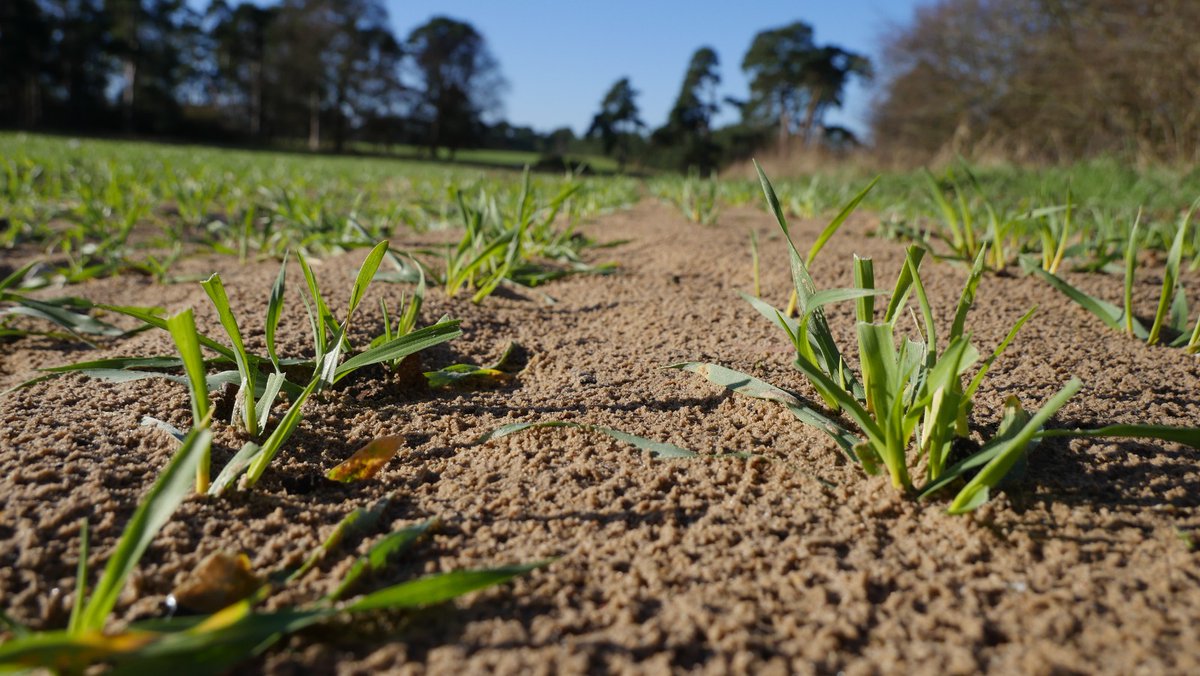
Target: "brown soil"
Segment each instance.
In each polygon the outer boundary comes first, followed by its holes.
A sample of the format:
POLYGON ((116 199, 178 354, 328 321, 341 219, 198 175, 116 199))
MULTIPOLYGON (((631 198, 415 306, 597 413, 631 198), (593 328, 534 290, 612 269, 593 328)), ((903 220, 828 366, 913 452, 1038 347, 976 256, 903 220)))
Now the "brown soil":
MULTIPOLYGON (((464 320, 465 337, 424 354, 426 366, 491 361, 509 339, 522 346, 527 365, 514 382, 497 389, 414 393, 387 375, 359 380, 310 404, 303 423, 255 492, 223 499, 188 499, 148 551, 118 612, 124 620, 160 615, 165 595, 215 550, 245 551, 262 572, 300 561, 349 510, 391 497, 381 529, 438 517, 441 529, 390 569, 378 585, 424 572, 560 558, 542 571, 413 617, 384 616, 301 633, 246 667, 249 672, 588 672, 1200 673, 1200 562, 1184 538, 1200 530, 1198 452, 1175 444, 1048 440, 1032 452, 1026 481, 967 518, 945 515, 945 502, 915 503, 845 462, 833 444, 774 404, 731 396, 697 376, 661 367, 683 359, 719 362, 813 397, 792 368, 786 339, 734 294, 751 286, 747 229, 761 235, 765 295, 781 305, 787 294, 786 259, 770 217, 754 210, 727 212, 713 229, 685 222, 672 209, 645 202, 587 227, 591 236, 632 242, 601 253, 622 263, 618 276, 570 279, 544 287, 558 303, 502 293, 479 307, 431 292, 425 320, 448 313, 464 320), (712 455, 746 451, 754 457, 661 461, 603 436, 571 429, 538 430, 475 446, 477 436, 501 424, 529 420, 569 420, 602 424, 712 455), (373 437, 404 434, 409 444, 374 481, 346 486, 326 481, 321 474, 373 437)), ((186 426, 190 415, 185 389, 172 384, 105 384, 73 375, 0 398, 0 609, 36 626, 62 626, 71 597, 80 517, 92 521, 92 566, 101 565, 132 510, 173 450, 168 436, 137 423, 146 414, 186 426)), ((978 346, 989 350, 1031 304, 1042 306, 982 389, 974 423, 989 430, 1009 394, 1037 407, 1073 374, 1087 386, 1052 422, 1053 427, 1134 421, 1200 426, 1200 375, 1193 357, 1128 341, 1034 279, 989 275, 970 320, 978 346)), ((103 356, 172 353, 168 336, 148 331, 93 351, 36 338, 0 346, 0 389, 29 378, 36 367, 103 356)), ((813 271, 823 286, 848 285, 851 252, 873 256, 881 286, 895 278, 903 245, 864 237, 872 225, 864 216, 834 238, 813 271)), ((163 286, 128 278, 96 281, 71 291, 100 301, 196 308, 202 329, 217 333, 216 319, 198 284, 163 286)), ((221 269, 244 326, 258 328, 277 263, 241 266, 229 259, 187 260, 183 273, 221 269)), ((305 602, 330 589, 364 542, 349 542, 297 586, 275 597, 271 605, 305 602)), ((965 271, 931 261, 924 275, 940 315, 949 316, 965 271)), ((309 340, 293 268, 283 352, 300 355, 309 340)), ((358 252, 319 267, 323 288, 343 298, 362 254, 358 252)), ((213 460, 217 468, 241 445, 236 433, 221 425, 213 460)), ((1119 298, 1119 280, 1078 276, 1081 286, 1119 298)), ((375 308, 380 294, 396 303, 405 287, 378 284, 363 308, 375 308)), ((359 323, 358 345, 378 328, 378 314, 367 311, 359 323)), ((850 338, 849 305, 830 315, 836 332, 850 338)), ((1148 277, 1137 288, 1145 308, 1159 281, 1148 277)), ((802 223, 796 239, 809 242, 822 224, 802 223)))

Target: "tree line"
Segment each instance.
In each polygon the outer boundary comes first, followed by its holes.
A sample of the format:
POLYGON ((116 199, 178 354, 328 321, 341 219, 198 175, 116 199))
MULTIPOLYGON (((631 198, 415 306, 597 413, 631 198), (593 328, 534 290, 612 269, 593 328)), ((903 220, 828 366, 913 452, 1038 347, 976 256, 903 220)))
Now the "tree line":
POLYGON ((213 0, 204 12, 195 10, 184 0, 5 0, 0 5, 0 123, 13 127, 202 137, 240 142, 304 140, 309 148, 344 149, 351 140, 398 142, 453 149, 481 142, 499 110, 503 77, 483 38, 469 23, 436 16, 401 40, 392 32, 383 0, 285 0, 273 5, 213 0))
POLYGON ((663 126, 652 129, 642 120, 634 81, 620 77, 599 99, 598 111, 581 139, 568 126, 545 132, 510 124, 502 118, 505 78, 483 35, 466 21, 437 16, 403 36, 394 35, 382 0, 280 0, 274 3, 213 0, 201 11, 186 0, 1 0, 0 5, 0 127, 193 138, 235 143, 275 144, 341 151, 355 143, 420 145, 430 150, 487 147, 537 151, 553 156, 603 151, 625 164, 707 171, 770 146, 847 149, 859 143, 849 130, 825 124, 825 113, 842 105, 847 83, 881 73, 879 91, 872 107, 871 144, 877 155, 910 163, 960 155, 1039 161, 1065 161, 1095 155, 1115 155, 1155 161, 1196 161, 1200 154, 1200 48, 1193 29, 1200 24, 1200 1, 1175 0, 939 0, 918 10, 912 23, 884 38, 881 69, 860 53, 815 42, 812 27, 802 21, 758 32, 740 63, 751 85, 745 100, 720 96, 720 57, 710 46, 697 49, 687 63, 678 95, 663 126), (737 122, 718 127, 713 123, 720 109, 735 109, 737 122))
POLYGON ((507 123, 502 117, 505 78, 483 35, 466 21, 436 16, 403 37, 393 34, 383 0, 282 0, 274 4, 212 0, 203 11, 184 0, 3 0, 0 4, 0 123, 3 127, 204 139, 236 143, 287 144, 342 152, 357 142, 425 146, 431 153, 468 147, 502 147, 556 154, 594 150, 643 165, 709 171, 730 159, 744 157, 770 141, 845 144, 854 140, 849 131, 823 126, 824 111, 839 106, 848 79, 871 76, 867 57, 814 41, 812 27, 802 21, 757 34, 741 64, 752 83, 746 101, 719 97, 719 57, 711 47, 698 48, 688 64, 678 96, 663 127, 650 130, 640 118, 636 90, 628 78, 620 78, 600 101, 600 110, 581 139, 568 126, 544 133, 507 123), (724 105, 740 110, 739 122, 716 129, 712 119, 724 105))
POLYGON ((825 125, 825 113, 842 105, 845 89, 852 78, 871 79, 874 70, 868 57, 834 45, 817 44, 812 26, 802 21, 760 32, 754 38, 740 65, 750 82, 748 99, 718 98, 719 55, 709 46, 698 48, 690 58, 680 90, 664 124, 647 135, 636 104, 637 92, 628 78, 619 79, 605 95, 586 135, 600 138, 605 154, 615 154, 620 164, 639 153, 657 165, 706 172, 729 161, 743 159, 774 140, 777 148, 785 149, 794 144, 810 148, 818 146, 838 150, 858 145, 858 140, 848 128, 825 125), (714 130, 713 119, 723 104, 736 108, 740 121, 714 130))

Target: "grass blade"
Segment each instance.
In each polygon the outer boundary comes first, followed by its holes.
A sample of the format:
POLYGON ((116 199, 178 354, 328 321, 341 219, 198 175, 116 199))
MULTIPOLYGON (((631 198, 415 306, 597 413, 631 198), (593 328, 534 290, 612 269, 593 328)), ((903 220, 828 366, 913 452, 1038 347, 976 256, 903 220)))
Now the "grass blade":
POLYGON ((976 293, 984 268, 984 262, 988 249, 986 245, 981 247, 974 262, 970 273, 959 298, 949 338, 952 341, 963 335, 967 316, 974 303, 976 293))
POLYGON ((531 564, 510 566, 491 569, 456 571, 433 575, 385 588, 362 597, 342 608, 349 613, 381 609, 408 609, 424 607, 444 602, 473 591, 500 584, 518 576, 548 565, 550 560, 531 564))
POLYGON ((335 330, 337 323, 321 294, 317 281, 304 255, 298 252, 297 257, 304 275, 310 296, 315 306, 315 319, 314 323, 317 343, 317 354, 321 355, 328 351, 329 347, 327 340, 327 330, 335 330))
POLYGON ((1059 268, 1064 257, 1067 248, 1067 244, 1071 230, 1073 207, 1073 194, 1068 187, 1066 205, 1062 229, 1058 243, 1056 247, 1048 271, 1051 274, 1057 274, 1059 268))
POLYGON ((359 368, 373 364, 395 361, 425 349, 457 338, 462 335, 459 320, 448 320, 413 332, 405 336, 401 336, 376 347, 370 348, 348 359, 335 369, 334 383, 359 368))
POLYGON ((258 405, 258 426, 260 430, 265 430, 268 425, 271 411, 275 401, 284 385, 287 384, 286 377, 280 372, 268 374, 263 394, 260 399, 258 405))
MULTIPOLYGON (((895 487, 908 489, 911 483, 907 470, 906 452, 908 435, 904 433, 901 421, 905 386, 911 375, 910 369, 895 349, 892 325, 859 322, 857 326, 862 379, 866 396, 866 419, 873 413, 878 439, 872 439, 871 447, 881 458, 888 470, 895 487)), ((852 411, 848 411, 866 432, 867 429, 852 411)))
POLYGON ((1188 354, 1195 354, 1200 348, 1200 316, 1198 316, 1192 332, 1189 339, 1187 340, 1185 349, 1188 354))
POLYGON ((201 284, 217 311, 221 323, 232 343, 237 367, 242 379, 240 398, 243 403, 241 420, 245 430, 254 438, 259 434, 255 409, 255 384, 254 377, 256 369, 251 362, 244 344, 239 326, 230 306, 226 292, 219 274, 215 273, 201 284))
POLYGON ((406 550, 429 531, 436 522, 434 518, 421 523, 411 526, 392 533, 373 545, 366 554, 356 560, 334 591, 326 596, 326 601, 335 601, 343 597, 358 581, 364 574, 381 570, 385 567, 389 559, 406 550))
POLYGON ((280 366, 275 345, 275 335, 285 302, 285 292, 287 257, 286 254, 277 277, 272 287, 269 298, 264 328, 265 341, 269 357, 276 371, 279 372, 280 366))
POLYGON ((590 426, 590 429, 603 433, 614 439, 633 445, 641 450, 649 452, 655 459, 684 458, 693 458, 699 455, 695 452, 669 443, 656 441, 604 426, 590 426))
POLYGON ((1042 438, 1053 437, 1083 437, 1088 438, 1107 437, 1148 438, 1179 443, 1195 448, 1200 448, 1200 428, 1192 427, 1180 427, 1146 424, 1116 424, 1098 428, 1084 429, 1045 429, 1037 435, 1042 438))
POLYGON ((369 508, 358 508, 349 513, 339 521, 327 537, 312 551, 296 569, 283 569, 272 573, 269 577, 272 581, 283 584, 294 582, 303 577, 344 541, 350 538, 361 539, 377 526, 390 502, 387 497, 378 501, 369 508))
POLYGON ((1128 336, 1133 337, 1134 333, 1133 300, 1132 302, 1138 237, 1142 214, 1142 210, 1139 208, 1135 221, 1131 229, 1124 257, 1125 266, 1124 289, 1124 321, 1125 331, 1128 336))
MULTIPOLYGON (((154 312, 159 310, 130 306, 119 306, 104 304, 97 304, 98 308, 124 315, 137 319, 155 328, 168 330, 165 319, 154 312)), ((198 334, 201 345, 213 351, 232 362, 236 362, 236 356, 230 348, 202 334, 198 334)))
POLYGON ((817 389, 830 392, 837 400, 839 405, 854 421, 867 436, 869 442, 873 445, 882 446, 884 439, 883 431, 863 406, 854 397, 836 385, 832 379, 813 364, 802 360, 797 360, 794 365, 806 375, 817 389))
POLYGON ((247 468, 246 474, 245 487, 250 488, 258 481, 273 458, 298 425, 301 419, 301 409, 306 401, 322 382, 320 378, 314 378, 302 393, 293 402, 277 427, 262 445, 247 468))
POLYGON ((906 264, 905 266, 911 280, 912 287, 915 291, 924 322, 925 339, 928 344, 927 359, 932 361, 938 353, 938 342, 932 308, 919 274, 919 266, 923 256, 916 253, 919 249, 914 246, 909 246, 907 253, 906 264))
POLYGON ((690 458, 699 456, 695 452, 664 442, 659 442, 611 428, 590 424, 565 421, 540 421, 538 422, 521 422, 504 425, 480 437, 475 443, 482 443, 530 429, 545 428, 572 428, 599 432, 648 452, 657 459, 670 458, 690 458))
MULTIPOLYGON (((855 253, 853 270, 855 287, 862 289, 875 289, 873 262, 870 258, 861 258, 855 253)), ((856 304, 856 320, 869 323, 874 321, 874 297, 868 296, 858 300, 856 304)))
MULTIPOLYGON (((994 458, 1001 445, 1020 432, 1031 416, 1022 408, 1018 399, 1010 396, 1005 403, 1005 411, 995 436, 986 443, 980 450, 943 471, 939 477, 924 486, 917 497, 923 500, 933 495, 966 473, 985 465, 994 458)), ((1036 436, 1030 445, 1039 442, 1036 436)))
POLYGON ((94 318, 86 314, 74 312, 51 302, 40 301, 22 296, 11 296, 0 300, 9 300, 18 304, 18 306, 4 310, 0 314, 18 314, 48 321, 65 329, 71 334, 78 337, 85 335, 118 336, 126 334, 125 330, 94 318))
POLYGON ((1021 258, 1022 265, 1028 271, 1041 278, 1100 319, 1107 326, 1118 331, 1124 331, 1126 325, 1132 324, 1133 333, 1138 339, 1148 340, 1149 333, 1141 322, 1126 313, 1120 308, 1103 300, 1084 293, 1056 275, 1048 272, 1035 265, 1030 265, 1028 259, 1021 258))
POLYGON ((211 443, 211 432, 206 429, 193 429, 139 505, 124 531, 94 591, 82 612, 77 626, 80 632, 101 631, 109 614, 115 605, 127 578, 150 543, 186 496, 202 457, 208 454, 211 443))
POLYGON ((23 266, 15 270, 0 281, 0 292, 4 292, 11 287, 17 286, 38 263, 36 260, 30 262, 23 266))
POLYGON ((870 288, 841 288, 837 289, 828 289, 820 290, 808 297, 800 309, 802 315, 808 315, 827 305, 853 300, 861 302, 865 299, 872 299, 878 296, 886 296, 889 292, 870 288))
POLYGON ((232 482, 236 480, 259 454, 261 447, 253 442, 247 442, 242 447, 225 465, 209 487, 208 495, 222 495, 232 482))
POLYGON ((900 272, 884 316, 884 323, 894 323, 897 317, 906 304, 913 285, 913 279, 910 266, 908 262, 911 258, 915 265, 911 267, 918 268, 927 250, 920 247, 908 247, 906 254, 906 261, 900 272))
POLYGON ((805 260, 807 266, 811 266, 818 254, 828 241, 837 231, 879 181, 880 177, 876 176, 872 181, 849 201, 828 225, 822 231, 810 249, 805 260))
POLYGON ((348 326, 355 310, 360 303, 377 271, 389 247, 388 240, 378 242, 369 253, 361 265, 352 289, 344 325, 348 326))
POLYGON ((199 427, 208 416, 209 408, 208 389, 206 381, 206 370, 200 348, 199 337, 196 330, 192 310, 189 308, 168 319, 167 326, 180 354, 190 390, 193 416, 193 426, 199 427))
POLYGON ((785 405, 803 407, 807 403, 795 395, 749 375, 716 364, 696 362, 684 362, 667 366, 666 368, 677 369, 695 373, 716 384, 742 395, 757 399, 776 402, 785 405))
MULTIPOLYGON (((208 387, 204 362, 200 350, 199 337, 196 331, 192 310, 189 308, 167 320, 168 327, 179 351, 185 368, 192 407, 194 428, 207 427, 209 415, 208 387)), ((210 455, 206 452, 201 456, 197 466, 195 484, 196 492, 202 494, 208 491, 210 480, 210 455)), ((252 390, 248 396, 253 397, 252 390)))
POLYGON ((1163 276, 1163 283, 1158 305, 1152 326, 1146 339, 1148 344, 1152 345, 1158 342, 1162 328, 1166 322, 1178 282, 1183 246, 1190 221, 1195 208, 1194 204, 1185 217, 1177 230, 1165 264, 1163 276))
POLYGON ((716 364, 695 362, 686 362, 671 365, 667 367, 691 372, 700 375, 713 383, 726 388, 735 393, 757 399, 781 403, 801 421, 827 434, 847 455, 854 462, 859 462, 853 448, 863 441, 838 423, 817 411, 797 396, 754 377, 716 364))
POLYGON ((995 455, 957 495, 948 510, 952 514, 961 514, 975 509, 988 500, 990 490, 1004 478, 1024 453, 1029 442, 1033 440, 1043 426, 1082 386, 1081 381, 1073 377, 1062 389, 1048 400, 1025 424, 1019 431, 995 450, 995 455))
POLYGON ((926 180, 928 191, 935 204, 941 212, 944 220, 951 233, 953 247, 957 253, 961 253, 964 243, 963 236, 957 212, 946 198, 941 187, 931 172, 927 169, 923 169, 923 175, 926 180))

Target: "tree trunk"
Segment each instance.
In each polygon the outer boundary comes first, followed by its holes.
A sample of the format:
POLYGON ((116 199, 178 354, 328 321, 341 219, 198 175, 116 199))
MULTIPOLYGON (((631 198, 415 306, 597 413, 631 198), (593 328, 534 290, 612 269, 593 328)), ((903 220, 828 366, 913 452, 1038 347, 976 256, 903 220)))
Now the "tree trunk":
POLYGON ((24 125, 28 128, 36 127, 40 119, 40 106, 41 102, 40 89, 35 77, 28 77, 25 96, 26 100, 24 125))
POLYGON ((346 102, 345 97, 346 88, 344 81, 338 85, 338 91, 335 101, 333 114, 334 118, 334 143, 336 152, 341 153, 344 149, 346 133, 346 115, 342 112, 346 102))
POLYGON ((315 89, 310 95, 309 105, 310 111, 308 146, 310 151, 316 151, 320 149, 320 120, 319 99, 315 89))
POLYGON ((124 81, 122 95, 123 126, 125 131, 129 132, 133 131, 134 123, 135 83, 137 71, 137 67, 132 57, 126 57, 123 66, 123 73, 124 81))
POLYGON ((252 65, 252 87, 250 105, 250 111, 249 130, 251 135, 256 138, 260 136, 262 124, 263 72, 263 65, 261 61, 255 61, 252 65))
POLYGON ((778 140, 778 147, 780 152, 786 152, 790 131, 791 117, 785 95, 780 93, 779 98, 780 112, 780 116, 778 140))
POLYGON ((431 121, 427 137, 429 154, 431 159, 437 160, 438 145, 440 133, 440 112, 435 114, 434 119, 431 121))
POLYGON ((334 140, 334 150, 339 154, 343 152, 345 143, 345 117, 342 113, 340 104, 334 108, 334 128, 333 132, 334 140))
POLYGON ((818 108, 818 103, 816 97, 811 97, 806 109, 802 125, 802 136, 803 144, 805 148, 811 147, 813 141, 812 136, 818 108))

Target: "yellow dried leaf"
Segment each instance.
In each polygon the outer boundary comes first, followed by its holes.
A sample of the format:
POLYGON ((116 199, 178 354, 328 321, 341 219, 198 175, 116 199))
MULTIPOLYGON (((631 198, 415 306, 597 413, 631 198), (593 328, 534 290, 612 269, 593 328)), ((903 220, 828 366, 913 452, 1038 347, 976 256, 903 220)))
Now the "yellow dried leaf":
POLYGON ((381 470, 397 453, 404 440, 403 436, 386 436, 375 439, 358 450, 352 456, 329 471, 326 475, 331 480, 343 482, 359 481, 371 478, 381 470))
POLYGON ((178 586, 172 593, 179 605, 194 611, 209 613, 218 611, 248 597, 262 586, 262 580, 253 573, 248 557, 242 553, 236 555, 225 552, 216 552, 202 561, 185 582, 178 586))

